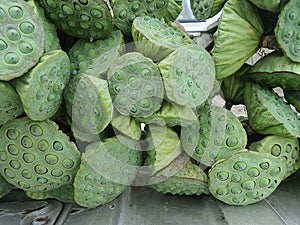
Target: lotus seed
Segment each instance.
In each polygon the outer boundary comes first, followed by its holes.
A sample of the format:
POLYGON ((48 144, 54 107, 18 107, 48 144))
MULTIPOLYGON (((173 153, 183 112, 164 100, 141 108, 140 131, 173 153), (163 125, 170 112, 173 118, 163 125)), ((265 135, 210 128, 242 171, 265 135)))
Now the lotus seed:
POLYGON ((0 51, 5 50, 8 46, 5 41, 0 39, 0 51))
POLYGON ((29 137, 25 136, 21 139, 21 143, 24 148, 31 148, 33 146, 33 142, 32 141, 29 137))
POLYGON ((23 177, 27 179, 31 179, 32 178, 32 174, 31 174, 30 170, 26 169, 24 169, 21 173, 23 177))
POLYGON ((58 158, 57 156, 52 154, 49 154, 45 156, 45 159, 48 164, 53 165, 57 163, 59 159, 58 158))
POLYGON ((242 192, 242 190, 241 189, 237 187, 233 187, 231 190, 231 193, 234 194, 241 194, 242 192))
POLYGON ((38 142, 38 149, 42 151, 46 151, 49 147, 49 145, 47 141, 46 140, 42 140, 38 142))
POLYGON ((235 163, 233 167, 236 171, 237 170, 242 171, 246 169, 247 165, 245 162, 239 161, 235 163))
POLYGON ((235 175, 232 175, 231 180, 232 182, 239 183, 242 179, 241 175, 237 174, 233 174, 235 175))
POLYGON ((34 169, 37 174, 42 174, 40 175, 45 174, 48 172, 48 169, 45 167, 41 165, 36 165, 34 169))
POLYGON ((256 177, 260 175, 260 172, 257 168, 253 167, 249 169, 247 173, 248 176, 252 177, 256 177))
POLYGON ((10 169, 6 168, 5 167, 4 172, 5 176, 11 179, 14 179, 16 175, 15 172, 10 169))
POLYGON ((7 53, 4 57, 4 61, 8 64, 17 64, 19 61, 19 56, 17 54, 10 52, 11 53, 7 53))
POLYGON ((7 132, 7 137, 12 140, 15 140, 19 137, 19 133, 20 134, 18 130, 14 129, 9 129, 7 132))
POLYGON ((2 161, 6 161, 7 160, 7 156, 6 152, 2 151, 0 151, 0 160, 2 161))
POLYGON ((35 156, 31 153, 24 153, 23 156, 23 160, 27 163, 31 163, 35 160, 35 156))
POLYGON ((218 179, 222 181, 226 181, 229 177, 229 173, 224 171, 223 172, 219 172, 217 175, 218 179))
POLYGON ((54 169, 51 171, 51 175, 55 177, 59 177, 63 175, 63 171, 62 171, 59 169, 54 169))
POLYGON ((20 7, 16 6, 12 6, 14 7, 10 7, 8 11, 10 15, 13 19, 21 19, 23 16, 23 11, 20 7))
POLYGON ((60 141, 55 141, 53 144, 53 146, 54 150, 59 151, 63 150, 63 146, 62 143, 58 142, 60 141))

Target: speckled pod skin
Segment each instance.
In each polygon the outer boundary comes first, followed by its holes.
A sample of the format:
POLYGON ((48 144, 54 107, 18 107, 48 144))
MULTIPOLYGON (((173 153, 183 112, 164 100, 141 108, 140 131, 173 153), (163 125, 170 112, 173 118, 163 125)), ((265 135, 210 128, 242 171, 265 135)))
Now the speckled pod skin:
POLYGON ((300 122, 298 119, 297 115, 289 105, 271 89, 259 85, 254 83, 247 83, 245 90, 245 103, 247 110, 248 114, 249 122, 251 126, 257 133, 267 135, 275 135, 287 137, 300 137, 300 122))
POLYGON ((97 134, 104 130, 110 122, 112 118, 113 113, 113 109, 112 100, 110 96, 106 80, 84 74, 79 74, 71 79, 69 83, 64 92, 64 97, 66 104, 66 108, 68 115, 72 118, 72 122, 76 124, 80 129, 85 130, 89 133, 93 134, 97 134))
POLYGON ((280 159, 267 153, 262 153, 247 151, 243 152, 240 152, 233 155, 228 159, 217 162, 208 172, 209 178, 209 190, 214 197, 223 202, 230 205, 246 205, 255 203, 268 197, 277 187, 281 182, 286 172, 286 164, 280 159))
POLYGON ((184 45, 193 43, 193 41, 187 38, 185 33, 158 19, 146 16, 144 17, 138 17, 134 19, 132 26, 132 33, 133 39, 135 43, 137 51, 141 52, 145 56, 150 58, 155 61, 160 61, 176 49, 184 45))
POLYGON ((1 176, 0 177, 0 198, 4 197, 6 195, 12 191, 14 187, 15 186, 9 183, 1 176))
POLYGON ((273 12, 279 12, 289 0, 249 0, 258 7, 265 10, 273 12))
POLYGON ((223 79, 221 84, 221 88, 224 98, 224 99, 227 103, 234 104, 244 104, 244 96, 245 86, 249 78, 248 79, 248 74, 251 68, 251 66, 247 64, 244 64, 237 72, 230 76, 223 79))
POLYGON ((167 98, 171 101, 179 105, 186 106, 192 108, 202 105, 207 99, 211 91, 212 91, 215 79, 215 69, 213 60, 209 54, 202 46, 195 44, 189 44, 191 45, 186 45, 179 48, 173 52, 160 62, 158 66, 163 78, 167 98))
POLYGON ((193 109, 175 104, 170 102, 166 100, 164 100, 160 109, 152 115, 146 118, 136 118, 137 121, 142 122, 146 124, 156 124, 162 126, 166 125, 170 127, 179 126, 183 126, 183 127, 191 125, 196 122, 197 122, 197 117, 193 109))
POLYGON ((288 103, 293 105, 298 112, 300 112, 300 92, 298 91, 288 91, 284 90, 284 96, 288 103))
POLYGON ((149 168, 151 176, 152 175, 165 168, 177 157, 182 153, 181 143, 178 134, 173 130, 165 126, 150 125, 147 128, 147 137, 148 149, 147 153, 148 153, 147 165, 149 168))
POLYGON ((163 15, 163 19, 168 23, 169 22, 173 22, 177 19, 180 14, 182 10, 182 0, 169 0, 169 1, 166 13, 163 15))
POLYGON ((292 174, 294 173, 294 165, 299 157, 299 143, 297 139, 295 138, 288 138, 272 135, 270 135, 261 140, 262 141, 252 143, 249 147, 250 150, 253 150, 262 153, 268 153, 283 160, 286 164, 286 169, 287 167, 286 173, 283 179, 287 178, 288 177, 292 174))
POLYGON ((298 29, 299 19, 299 14, 300 2, 296 0, 290 0, 283 8, 280 13, 278 19, 276 27, 274 31, 275 31, 276 38, 281 48, 285 55, 291 59, 291 60, 296 62, 300 62, 300 34, 298 29))
POLYGON ((104 39, 110 34, 113 29, 113 23, 112 16, 108 7, 106 3, 102 0, 68 0, 64 1, 58 0, 38 0, 38 3, 44 8, 46 16, 61 30, 68 34, 68 35, 89 40, 104 39))
POLYGON ((257 8, 249 1, 233 0, 229 0, 225 3, 219 23, 218 29, 216 33, 215 45, 212 51, 212 55, 216 64, 216 76, 218 80, 229 76, 236 72, 258 49, 261 37, 264 31, 262 22, 259 16, 257 8))
POLYGON ((226 1, 227 0, 191 0, 191 7, 193 14, 197 20, 204 20, 214 16, 215 15, 221 10, 226 1))
POLYGON ((26 0, 28 4, 30 4, 33 8, 35 12, 42 21, 43 26, 45 35, 44 44, 44 52, 47 52, 45 53, 55 50, 61 50, 60 41, 58 38, 55 25, 48 20, 45 15, 43 8, 40 7, 38 3, 37 5, 34 0, 26 0))
POLYGON ((169 193, 175 195, 194 195, 209 194, 208 185, 208 179, 207 175, 198 165, 194 164, 190 161, 188 161, 183 168, 182 168, 175 174, 163 181, 149 186, 159 192, 161 192, 165 194, 169 193))
POLYGON ((131 30, 132 24, 135 18, 141 16, 145 16, 147 15, 156 18, 161 19, 167 11, 168 3, 169 5, 169 0, 148 0, 144 1, 136 0, 115 0, 112 5, 114 16, 114 22, 117 27, 127 36, 131 36, 131 30))
POLYGON ((249 73, 249 78, 255 82, 261 84, 267 85, 271 87, 280 87, 286 90, 296 90, 294 91, 300 90, 300 63, 294 62, 287 57, 281 53, 276 51, 271 53, 265 57, 260 60, 254 65, 249 73))
POLYGON ((136 117, 148 117, 158 110, 161 106, 164 95, 164 90, 162 78, 156 64, 150 59, 137 52, 131 52, 123 55, 116 61, 112 65, 109 70, 107 75, 109 91, 112 98, 115 109, 119 111, 122 115, 136 117))
POLYGON ((41 122, 33 121, 26 117, 12 120, 0 128, 0 140, 1 146, 0 157, 1 175, 10 183, 21 189, 34 192, 39 191, 47 191, 52 190, 64 185, 72 183, 80 163, 80 153, 74 143, 69 141, 67 135, 58 130, 58 125, 53 122, 48 120, 41 122))
POLYGON ((139 140, 141 137, 141 126, 133 117, 129 116, 125 116, 119 113, 115 110, 111 121, 111 125, 116 129, 122 133, 122 134, 127 136, 135 140, 139 140))
POLYGON ((2 93, 0 96, 0 126, 1 126, 7 122, 23 114, 24 111, 22 103, 19 96, 16 91, 10 84, 10 83, 4 81, 0 81, 0 93, 2 93))
POLYGON ((67 203, 73 203, 75 202, 74 197, 74 188, 72 184, 67 184, 69 185, 64 185, 60 187, 53 190, 42 192, 35 192, 25 191, 25 194, 32 199, 39 200, 51 199, 55 199, 62 202, 67 203))
POLYGON ((136 142, 124 137, 116 136, 105 140, 104 142, 96 142, 89 144, 86 148, 86 152, 82 154, 82 156, 80 168, 75 178, 74 184, 75 200, 77 204, 85 207, 92 208, 109 203, 111 201, 120 195, 135 178, 136 171, 130 167, 135 168, 141 164, 141 153, 136 142))
POLYGON ((16 77, 20 77, 37 63, 44 51, 44 43, 45 35, 42 20, 38 16, 30 5, 24 1, 13 0, 0 3, 0 55, 2 56, 0 62, 0 80, 8 81, 16 77))
POLYGON ((194 159, 207 166, 211 166, 219 160, 228 158, 232 154, 245 148, 247 144, 247 134, 239 120, 231 111, 214 106, 200 108, 197 112, 198 116, 198 124, 194 124, 188 127, 181 128, 181 140, 184 150, 194 159))
POLYGON ((43 55, 37 65, 27 73, 22 76, 11 81, 12 84, 15 88, 18 93, 23 104, 24 109, 28 117, 33 120, 38 121, 42 121, 50 118, 56 113, 59 108, 62 101, 62 93, 64 89, 70 78, 70 64, 69 59, 67 55, 64 51, 60 50, 55 50, 50 52, 43 55))
POLYGON ((124 51, 124 38, 120 30, 116 30, 111 32, 111 33, 106 39, 102 40, 97 40, 93 42, 88 41, 83 39, 78 40, 69 51, 69 55, 71 64, 71 75, 75 76, 80 73, 83 73, 100 78, 106 78, 107 71, 113 62, 117 60, 124 51))

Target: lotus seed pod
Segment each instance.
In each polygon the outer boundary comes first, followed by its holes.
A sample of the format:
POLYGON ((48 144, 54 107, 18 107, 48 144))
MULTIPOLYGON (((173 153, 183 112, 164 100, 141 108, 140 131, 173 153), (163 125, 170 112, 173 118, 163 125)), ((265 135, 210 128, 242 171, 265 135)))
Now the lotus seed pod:
POLYGON ((95 142, 90 144, 86 147, 86 151, 82 155, 81 164, 74 181, 74 185, 75 199, 76 203, 82 206, 92 208, 109 203, 111 201, 120 195, 132 182, 136 175, 138 167, 141 163, 141 154, 140 147, 137 142, 121 136, 116 136, 105 140, 102 142, 95 142))
POLYGON ((83 39, 78 40, 69 51, 69 55, 71 64, 71 74, 76 75, 82 73, 100 78, 105 78, 108 70, 112 63, 117 60, 124 51, 124 38, 121 31, 115 30, 104 40, 97 40, 93 42, 88 41, 83 39))
POLYGON ((198 124, 194 124, 188 127, 183 127, 181 130, 181 141, 184 149, 192 158, 209 167, 219 160, 228 158, 232 154, 245 148, 247 144, 247 134, 239 120, 231 111, 214 106, 210 106, 197 109, 198 119, 198 124))
POLYGON ((293 105, 298 112, 300 112, 300 92, 298 91, 290 91, 284 90, 284 97, 287 101, 289 104, 293 105))
POLYGON ((168 7, 167 5, 167 10, 166 12, 163 16, 164 21, 169 22, 174 22, 178 17, 182 11, 182 0, 169 0, 168 7))
POLYGON ((284 179, 288 177, 292 174, 294 173, 294 165, 299 157, 299 143, 297 139, 295 138, 287 138, 274 135, 270 135, 261 140, 261 141, 252 143, 249 147, 250 150, 253 150, 262 153, 268 153, 283 160, 286 164, 286 173, 284 177, 282 178, 284 179))
POLYGON ((106 2, 102 0, 68 0, 64 1, 56 0, 38 0, 38 1, 45 11, 46 16, 61 30, 68 34, 68 35, 89 40, 104 39, 111 33, 113 29, 113 25, 112 16, 109 8, 106 2))
POLYGON ((166 125, 170 127, 178 126, 182 126, 183 127, 191 125, 196 122, 197 122, 197 118, 195 113, 193 109, 175 104, 170 102, 166 100, 164 100, 161 108, 156 112, 152 115, 146 118, 136 118, 137 121, 147 124, 156 124, 160 126, 162 126, 166 125))
POLYGON ((23 190, 34 192, 47 191, 52 190, 64 185, 72 183, 80 163, 80 153, 77 149, 76 145, 63 133, 59 129, 57 124, 52 121, 46 120, 41 122, 33 121, 26 117, 10 121, 0 128, 0 140, 1 146, 0 157, 1 175, 10 183, 23 190))
POLYGON ((300 2, 296 0, 290 0, 283 8, 280 13, 278 19, 276 27, 274 31, 275 31, 276 38, 284 54, 293 61, 298 62, 300 62, 300 34, 298 28, 300 20, 299 14, 300 2))
POLYGON ((133 117, 129 116, 125 116, 119 113, 115 110, 111 121, 111 125, 116 129, 122 133, 122 134, 127 136, 135 140, 139 140, 141 137, 141 126, 133 117))
POLYGON ((126 53, 113 63, 109 70, 107 75, 109 91, 113 100, 113 105, 122 115, 136 117, 148 117, 158 110, 161 106, 164 95, 164 90, 162 78, 156 64, 150 59, 137 52, 132 52, 130 53, 126 53))
POLYGON ((276 51, 269 54, 260 60, 254 65, 249 73, 249 78, 253 80, 254 82, 263 84, 274 88, 279 86, 285 90, 294 90, 296 91, 300 89, 300 63, 294 62, 285 56, 281 52, 276 51))
POLYGON ((7 122, 23 114, 24 111, 22 103, 19 96, 16 91, 10 84, 10 83, 4 81, 0 81, 0 93, 2 93, 0 96, 0 126, 4 125, 7 122))
POLYGON ((265 10, 273 12, 279 12, 289 0, 249 0, 258 7, 265 10))
POLYGON ((62 202, 67 203, 71 203, 75 202, 74 197, 74 188, 72 184, 68 184, 57 188, 56 189, 43 192, 35 192, 25 191, 25 194, 32 199, 38 200, 55 199, 62 202))
POLYGON ((278 186, 281 182, 286 172, 286 164, 280 159, 267 153, 261 153, 249 151, 245 151, 234 154, 226 160, 222 160, 216 163, 208 172, 209 180, 209 190, 215 198, 229 205, 246 205, 255 203, 268 197, 278 186))
POLYGON ((42 20, 35 12, 31 6, 25 1, 12 0, 10 1, 2 1, 0 4, 0 55, 2 56, 0 62, 0 80, 4 80, 7 81, 21 76, 36 64, 43 53, 44 49, 44 43, 45 35, 42 20))
POLYGON ((117 27, 127 36, 131 36, 131 30, 132 24, 135 18, 141 16, 150 16, 155 18, 160 19, 164 16, 167 11, 168 3, 169 5, 169 0, 149 0, 145 1, 135 0, 115 0, 112 5, 114 15, 114 22, 117 27))
POLYGON ((264 31, 262 22, 259 16, 258 10, 250 1, 229 0, 225 3, 216 34, 215 44, 212 53, 216 66, 216 76, 218 80, 229 76, 236 72, 258 49, 261 37, 264 31))
POLYGON ((61 48, 59 40, 57 34, 55 25, 48 20, 45 16, 45 14, 43 8, 42 8, 32 0, 27 0, 27 3, 32 6, 35 12, 42 21, 43 26, 45 35, 46 35, 44 41, 44 52, 46 53, 55 50, 61 50, 61 48))
MULTIPOLYGON (((166 126, 151 125, 148 127, 147 134, 148 152, 147 150, 148 155, 147 164, 149 168, 151 176, 155 175, 159 171, 165 168, 176 158, 182 153, 181 143, 178 135, 175 131, 170 128, 166 126)), ((172 175, 175 173, 171 174, 172 175)))
POLYGON ((60 106, 62 101, 62 92, 70 78, 70 64, 69 59, 67 55, 64 51, 60 50, 54 50, 43 55, 37 65, 28 72, 21 77, 16 79, 12 80, 12 84, 15 88, 19 95, 24 107, 25 112, 30 119, 38 121, 42 121, 50 118, 56 113, 60 106))
POLYGON ((197 20, 204 20, 212 17, 216 15, 222 8, 227 0, 191 0, 191 9, 193 13, 193 14, 197 20))
POLYGON ((14 187, 15 186, 9 183, 0 175, 0 198, 4 197, 6 195, 12 191, 14 187))
POLYGON ((159 63, 159 68, 162 75, 167 97, 170 101, 174 102, 179 105, 186 106, 192 108, 202 105, 208 97, 213 88, 215 77, 215 69, 213 60, 209 54, 202 46, 195 44, 191 44, 180 47, 159 63))
POLYGON ((186 33, 177 29, 166 23, 157 19, 146 16, 147 17, 138 17, 133 21, 132 28, 132 34, 136 47, 137 51, 141 52, 145 56, 150 58, 155 61, 159 61, 163 59, 172 52, 176 49, 184 45, 195 43, 190 39, 188 39, 186 33))
POLYGON ((239 70, 232 75, 222 80, 221 87, 223 95, 227 105, 231 105, 244 104, 244 94, 245 86, 248 80, 248 74, 251 68, 252 67, 248 64, 244 64, 239 70))
POLYGON ((180 195, 194 195, 209 194, 208 185, 208 178, 206 173, 197 165, 191 162, 193 161, 188 161, 177 173, 169 177, 165 180, 149 186, 159 192, 161 192, 165 194, 169 193, 175 195, 175 194, 180 195))
POLYGON ((254 83, 247 83, 245 90, 245 103, 248 114, 249 122, 254 131, 260 134, 267 135, 275 135, 287 137, 300 137, 300 122, 298 119, 297 115, 289 105, 271 89, 264 87, 254 83))
POLYGON ((113 112, 113 107, 107 84, 107 81, 103 80, 102 79, 84 74, 79 74, 72 78, 69 83, 64 92, 64 97, 66 104, 66 109, 68 114, 72 119, 72 123, 75 123, 80 129, 85 130, 92 134, 97 134, 104 130, 110 122, 112 118, 113 112))

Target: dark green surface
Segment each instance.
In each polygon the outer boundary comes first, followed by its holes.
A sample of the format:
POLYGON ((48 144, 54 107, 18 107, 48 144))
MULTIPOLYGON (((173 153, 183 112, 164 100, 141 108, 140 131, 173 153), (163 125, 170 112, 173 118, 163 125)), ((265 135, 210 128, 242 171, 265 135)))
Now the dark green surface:
MULTIPOLYGON (((300 209, 299 205, 300 195, 300 171, 278 186, 280 187, 266 199, 258 203, 247 206, 229 206, 216 200, 211 196, 204 195, 192 197, 165 195, 157 192, 147 187, 133 187, 128 189, 119 197, 109 204, 93 209, 85 209, 76 205, 64 204, 61 208, 61 212, 57 214, 56 209, 51 211, 51 221, 46 224, 65 225, 81 225, 85 224, 92 225, 172 225, 237 225, 241 224, 246 225, 283 225, 296 225, 300 224, 300 209)), ((20 221, 23 217, 28 215, 28 211, 35 210, 33 215, 38 215, 48 210, 54 202, 38 201, 29 200, 20 190, 15 190, 7 196, 0 200, 0 224, 7 224, 11 225, 20 224, 31 224, 26 221, 20 221)), ((28 218, 37 219, 38 216, 28 218)), ((58 203, 56 207, 60 207, 58 203)))

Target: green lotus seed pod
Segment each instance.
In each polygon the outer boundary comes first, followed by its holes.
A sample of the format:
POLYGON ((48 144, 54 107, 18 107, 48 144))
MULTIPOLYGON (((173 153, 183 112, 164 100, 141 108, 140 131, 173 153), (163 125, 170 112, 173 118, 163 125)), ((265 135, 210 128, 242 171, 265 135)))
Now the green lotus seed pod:
POLYGON ((247 135, 242 125, 236 116, 231 111, 214 106, 199 108, 197 112, 198 116, 198 122, 188 127, 183 127, 181 130, 181 141, 184 149, 192 158, 209 167, 219 160, 228 158, 232 154, 245 148, 247 144, 247 135))
POLYGON ((95 0, 91 1, 85 0, 68 0, 64 1, 56 0, 38 0, 38 3, 44 8, 46 16, 61 30, 68 34, 68 35, 89 40, 104 39, 111 33, 113 29, 113 25, 112 16, 109 8, 105 1, 101 0, 95 0))
POLYGON ((165 14, 163 16, 164 21, 168 22, 172 22, 176 20, 180 14, 182 10, 182 0, 169 0, 168 7, 167 5, 167 10, 165 14))
POLYGON ((293 105, 298 112, 300 112, 300 92, 298 91, 290 91, 284 90, 284 97, 287 101, 289 104, 293 105))
POLYGON ((27 3, 32 6, 35 12, 42 21, 45 35, 46 35, 44 41, 44 52, 47 52, 45 53, 55 50, 61 50, 61 48, 59 40, 57 34, 55 25, 48 20, 45 16, 45 14, 43 8, 42 8, 32 0, 27 0, 27 3))
POLYGON ((147 137, 148 149, 147 153, 148 153, 147 165, 149 166, 151 176, 154 175, 159 171, 165 168, 176 158, 182 153, 181 143, 178 135, 175 131, 170 128, 166 126, 159 126, 151 124, 148 128, 147 133, 147 137))
POLYGON ((164 94, 163 82, 159 71, 156 64, 150 59, 137 52, 133 52, 129 53, 126 53, 113 63, 108 72, 107 76, 109 89, 113 102, 114 107, 123 115, 137 117, 148 117, 158 110, 161 106, 163 100, 164 94))
POLYGON ((267 135, 275 135, 287 137, 300 137, 300 122, 298 119, 297 114, 293 110, 288 104, 284 102, 283 98, 278 96, 272 89, 267 88, 254 83, 247 83, 245 90, 245 104, 248 112, 249 122, 251 126, 257 133, 267 135))
POLYGON ((9 183, 0 175, 0 198, 4 197, 6 195, 12 191, 14 187, 15 186, 9 183))
POLYGON ((204 20, 212 17, 216 15, 222 8, 227 0, 191 0, 191 7, 193 14, 197 20, 204 20))
POLYGON ((300 6, 299 1, 295 0, 290 0, 283 8, 279 14, 277 24, 275 30, 275 34, 277 41, 285 55, 293 61, 298 62, 300 62, 300 34, 298 29, 297 28, 300 19, 299 14, 299 10, 300 6))
POLYGON ((37 65, 27 73, 22 76, 22 77, 12 80, 12 84, 15 88, 19 95, 24 107, 24 109, 28 117, 33 120, 42 121, 51 118, 57 111, 61 104, 62 100, 62 93, 70 77, 70 66, 69 59, 67 55, 64 51, 60 50, 54 50, 43 55, 37 65))
POLYGON ((69 51, 69 55, 71 64, 71 74, 76 75, 80 73, 85 73, 85 74, 105 79, 108 70, 112 63, 116 61, 124 51, 124 38, 121 31, 115 30, 104 40, 97 40, 93 42, 88 41, 83 39, 78 40, 69 51))
POLYGON ((248 64, 244 64, 239 70, 232 75, 222 80, 221 87, 224 98, 225 102, 226 100, 226 105, 233 105, 244 104, 244 94, 245 86, 248 80, 247 76, 251 68, 252 67, 248 64))
POLYGON ((104 130, 110 122, 112 118, 113 112, 113 107, 107 84, 107 81, 103 80, 102 79, 84 74, 79 74, 72 78, 68 84, 64 92, 64 98, 66 103, 66 107, 68 115, 72 118, 72 122, 76 124, 81 130, 86 130, 90 133, 97 134, 104 130))
POLYGON ((44 45, 45 33, 42 20, 35 12, 31 6, 25 1, 12 0, 10 1, 0 2, 0 55, 2 56, 0 62, 0 80, 8 81, 16 77, 20 77, 37 63, 44 51, 44 45))
POLYGON ((273 12, 279 12, 289 0, 249 0, 258 7, 265 10, 273 12))
POLYGON ((81 164, 74 181, 74 185, 75 199, 76 203, 82 206, 92 208, 109 203, 111 201, 120 195, 132 182, 136 175, 138 167, 141 163, 141 154, 140 147, 137 142, 121 136, 116 136, 105 140, 102 142, 95 142, 90 144, 86 147, 86 151, 82 155, 81 164))
POLYGON ((219 23, 218 29, 216 35, 215 43, 212 54, 216 64, 216 76, 218 80, 229 76, 236 72, 258 49, 261 37, 264 31, 262 22, 259 16, 258 10, 250 1, 228 0, 225 4, 219 23))
POLYGON ((137 51, 141 52, 145 56, 150 58, 155 61, 160 61, 172 52, 178 48, 185 45, 194 43, 191 39, 187 38, 187 34, 179 29, 173 27, 164 22, 157 19, 146 16, 147 17, 138 17, 133 21, 132 28, 132 34, 136 47, 137 51))
POLYGON ((25 191, 25 194, 32 199, 38 200, 55 199, 62 202, 67 203, 73 203, 75 202, 74 197, 74 188, 72 184, 68 184, 59 187, 55 189, 43 192, 35 192, 25 191))
POLYGON ((178 172, 164 180, 158 183, 149 186, 159 192, 161 192, 165 194, 169 193, 175 195, 175 194, 182 195, 192 195, 209 194, 208 185, 208 179, 207 175, 199 166, 195 164, 190 161, 188 161, 178 172))
POLYGON ((274 135, 271 135, 266 137, 260 141, 252 143, 249 147, 250 150, 254 150, 255 151, 264 153, 268 153, 283 160, 286 164, 286 169, 287 167, 286 173, 283 179, 284 179, 288 177, 293 173, 294 173, 294 165, 299 157, 299 143, 297 139, 295 138, 287 138, 274 135))
POLYGON ((207 51, 199 45, 195 44, 189 44, 191 45, 186 45, 179 48, 173 52, 163 60, 158 65, 163 78, 167 98, 171 101, 179 105, 186 106, 193 108, 202 105, 208 97, 213 88, 215 77, 215 70, 213 60, 207 51))
POLYGON ((135 140, 139 140, 141 137, 141 128, 140 123, 137 122, 133 117, 129 116, 125 116, 121 114, 116 111, 114 111, 113 117, 111 121, 111 125, 123 134, 135 140))
POLYGON ((10 84, 10 83, 4 81, 0 81, 0 93, 2 93, 0 96, 0 126, 1 126, 7 122, 23 114, 24 111, 22 103, 19 96, 15 90, 10 84))
POLYGON ((249 73, 249 78, 253 80, 254 82, 262 84, 267 85, 274 88, 279 86, 285 90, 295 90, 295 91, 300 89, 300 63, 291 61, 288 57, 284 56, 281 52, 276 51, 269 54, 265 57, 260 60, 254 65, 249 73))
POLYGON ((164 16, 167 11, 168 3, 169 5, 169 0, 150 0, 152 1, 146 0, 148 1, 132 0, 127 1, 121 0, 115 0, 112 5, 114 16, 115 14, 114 21, 115 25, 127 36, 131 36, 131 27, 133 22, 136 17, 143 16, 149 16, 160 19, 164 16))
POLYGON ((214 197, 223 202, 230 205, 246 205, 255 203, 268 197, 278 186, 281 182, 286 172, 286 167, 284 162, 280 159, 267 153, 261 153, 249 151, 245 151, 234 154, 226 160, 222 160, 216 163, 208 172, 209 180, 209 190, 214 197))
POLYGON ((57 124, 52 121, 46 120, 41 122, 33 121, 26 117, 12 120, 8 122, 0 128, 0 141, 1 145, 0 158, 0 173, 8 182, 25 191, 37 192, 53 190, 63 185, 72 183, 79 166, 80 160, 80 153, 77 149, 76 145, 63 133, 59 129, 57 124))
POLYGON ((156 124, 162 126, 166 125, 170 127, 179 126, 187 126, 191 125, 197 121, 197 118, 195 113, 193 109, 175 104, 170 102, 166 100, 164 100, 162 106, 159 111, 156 112, 152 115, 146 118, 136 118, 137 121, 148 124, 156 124))

